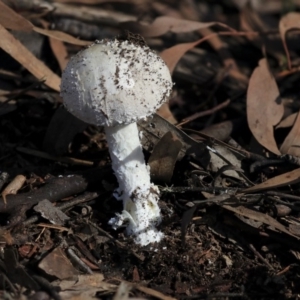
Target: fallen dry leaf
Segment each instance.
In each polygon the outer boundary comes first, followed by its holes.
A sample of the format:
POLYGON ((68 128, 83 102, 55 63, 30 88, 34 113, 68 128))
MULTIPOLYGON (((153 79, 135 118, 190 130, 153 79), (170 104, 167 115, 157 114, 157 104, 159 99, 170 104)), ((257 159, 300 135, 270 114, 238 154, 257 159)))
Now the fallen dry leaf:
POLYGON ((300 114, 298 111, 297 117, 292 129, 291 130, 285 139, 280 149, 281 153, 284 154, 289 154, 295 156, 300 156, 300 114))
POLYGON ((8 29, 24 31, 32 31, 33 27, 34 27, 32 23, 27 20, 19 14, 6 5, 1 1, 0 2, 0 24, 4 27, 8 29))
POLYGON ((0 24, 0 37, 1 35, 0 43, 0 47, 22 65, 39 80, 43 80, 46 85, 56 91, 60 91, 60 77, 57 75, 50 69, 41 61, 34 56, 21 42, 14 38, 14 36, 9 32, 0 24))
POLYGON ((169 69, 172 74, 177 64, 184 54, 202 42, 204 40, 203 38, 194 42, 178 44, 165 50, 160 53, 161 58, 164 60, 169 69))
POLYGON ((274 126, 278 124, 282 117, 284 112, 284 108, 282 104, 278 88, 275 80, 269 69, 266 58, 259 60, 259 66, 255 68, 255 69, 251 76, 247 93, 247 116, 249 128, 256 139, 259 143, 273 153, 280 155, 280 152, 277 146, 274 136, 274 126))
POLYGON ((92 43, 92 41, 88 41, 80 40, 70 35, 60 31, 44 29, 38 27, 34 27, 33 29, 34 31, 49 37, 51 37, 65 42, 76 45, 84 46, 88 45, 92 43))
MULTIPOLYGON (((166 49, 160 53, 160 55, 167 65, 172 74, 178 62, 185 53, 201 43, 210 39, 218 35, 217 33, 212 33, 211 35, 207 35, 202 38, 198 40, 193 42, 185 43, 178 44, 167 49, 166 49)), ((219 35, 226 36, 245 36, 249 34, 251 35, 255 34, 256 36, 256 33, 250 32, 252 33, 236 32, 221 32, 219 35)), ((235 78, 239 78, 240 81, 244 82, 244 83, 248 81, 247 77, 245 76, 238 75, 237 71, 235 70, 233 75, 235 78)))
POLYGON ((129 21, 120 23, 121 27, 133 32, 138 33, 145 37, 155 37, 160 36, 168 32, 179 33, 189 32, 213 26, 213 25, 217 25, 228 30, 235 31, 227 25, 219 22, 207 22, 205 23, 175 18, 166 16, 162 16, 155 19, 152 23, 148 25, 144 25, 139 22, 133 21, 129 21))
POLYGON ((300 168, 294 170, 274 177, 252 187, 243 190, 243 193, 248 193, 259 192, 267 189, 276 188, 300 182, 300 168))
POLYGON ((222 207, 239 215, 241 215, 248 218, 252 220, 258 221, 268 225, 276 229, 281 232, 283 232, 289 235, 298 239, 300 239, 299 238, 290 232, 286 227, 270 216, 264 213, 247 208, 243 206, 233 207, 234 206, 224 205, 222 207))
POLYGON ((291 63, 290 56, 287 45, 286 40, 286 33, 291 30, 294 29, 300 29, 300 13, 295 12, 291 12, 285 15, 280 19, 279 26, 280 37, 281 37, 284 48, 287 56, 289 70, 290 69, 292 68, 291 63))
POLYGON ((174 116, 170 109, 169 104, 170 103, 165 103, 155 112, 163 118, 165 119, 172 124, 176 124, 177 122, 177 121, 174 116))
POLYGON ((151 178, 155 181, 160 181, 166 183, 170 182, 173 175, 173 171, 180 151, 182 147, 182 144, 178 137, 170 131, 163 136, 155 146, 151 155, 149 159, 148 163, 150 167, 151 178))

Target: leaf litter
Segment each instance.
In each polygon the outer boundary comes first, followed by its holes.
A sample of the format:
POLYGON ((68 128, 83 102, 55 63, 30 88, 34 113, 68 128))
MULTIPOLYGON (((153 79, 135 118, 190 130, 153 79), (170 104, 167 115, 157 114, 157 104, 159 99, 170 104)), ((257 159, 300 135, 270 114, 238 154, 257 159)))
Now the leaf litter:
POLYGON ((0 1, 1 58, 0 63, 1 166, 0 183, 2 198, 0 202, 1 222, 1 294, 23 300, 46 295, 55 299, 176 299, 197 298, 296 299, 299 292, 298 277, 300 222, 299 216, 300 184, 299 162, 300 128, 298 85, 299 77, 299 49, 298 36, 289 32, 299 28, 298 3, 285 7, 272 2, 266 8, 252 2, 243 5, 236 0, 222 3, 187 1, 184 6, 175 1, 112 1, 82 0, 75 11, 71 1, 9 3, 0 1), (175 84, 169 103, 151 118, 139 122, 142 143, 153 181, 160 184, 162 195, 159 203, 164 217, 161 229, 166 235, 162 243, 139 249, 121 229, 115 232, 107 222, 121 208, 111 195, 117 184, 111 170, 104 130, 77 121, 61 107, 60 91, 60 75, 70 56, 90 43, 90 24, 98 39, 113 38, 124 29, 141 34, 151 48, 159 52, 172 73, 175 84))

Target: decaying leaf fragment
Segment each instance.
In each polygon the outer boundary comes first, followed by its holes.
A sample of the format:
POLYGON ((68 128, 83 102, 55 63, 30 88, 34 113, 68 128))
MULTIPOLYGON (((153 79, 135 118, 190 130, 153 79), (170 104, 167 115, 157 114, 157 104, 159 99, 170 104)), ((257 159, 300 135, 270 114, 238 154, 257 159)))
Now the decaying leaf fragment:
POLYGON ((43 200, 41 200, 33 209, 37 212, 39 212, 42 216, 44 218, 48 220, 53 224, 60 225, 64 225, 64 223, 70 218, 65 214, 58 208, 54 206, 53 205, 49 200, 45 199, 43 200))
POLYGON ((262 58, 259 62, 259 66, 255 69, 251 76, 247 93, 247 116, 249 128, 256 139, 259 143, 273 153, 280 155, 280 152, 277 146, 274 136, 274 126, 278 124, 283 115, 284 109, 276 82, 268 67, 267 60, 262 58))
POLYGON ((149 159, 148 163, 150 167, 152 180, 157 181, 168 183, 171 179, 176 162, 180 151, 182 147, 182 143, 176 135, 170 131, 165 134, 155 146, 153 151, 149 159))

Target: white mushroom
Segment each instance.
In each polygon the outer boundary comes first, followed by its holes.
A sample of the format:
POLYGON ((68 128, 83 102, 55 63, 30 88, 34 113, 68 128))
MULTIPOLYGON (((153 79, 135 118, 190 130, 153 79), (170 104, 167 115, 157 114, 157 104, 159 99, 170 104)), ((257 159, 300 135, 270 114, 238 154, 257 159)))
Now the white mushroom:
POLYGON ((135 242, 141 245, 146 245, 152 242, 158 242, 163 238, 163 233, 158 231, 155 226, 161 222, 161 213, 157 203, 159 198, 159 189, 150 182, 149 168, 146 166, 139 137, 136 121, 152 114, 165 102, 170 94, 173 85, 169 71, 162 59, 145 45, 139 45, 128 41, 110 40, 97 41, 92 45, 71 58, 62 75, 61 92, 65 107, 74 115, 87 123, 104 126, 114 172, 120 187, 115 191, 114 196, 123 201, 123 212, 110 220, 110 224, 115 228, 119 227, 124 221, 128 219, 127 233, 134 236, 135 242))

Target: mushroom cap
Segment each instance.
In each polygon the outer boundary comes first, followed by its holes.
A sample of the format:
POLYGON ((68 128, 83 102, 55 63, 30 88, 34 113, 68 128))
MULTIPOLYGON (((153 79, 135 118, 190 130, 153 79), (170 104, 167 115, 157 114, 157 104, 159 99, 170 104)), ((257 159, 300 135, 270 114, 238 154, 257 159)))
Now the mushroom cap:
POLYGON ((128 41, 110 40, 95 41, 96 42, 87 48, 81 51, 71 58, 67 66, 62 75, 61 88, 61 95, 67 110, 80 119, 88 123, 96 125, 114 126, 121 124, 127 124, 135 122, 152 114, 167 100, 171 92, 173 84, 169 70, 163 60, 153 51, 148 47, 135 44, 128 41))

